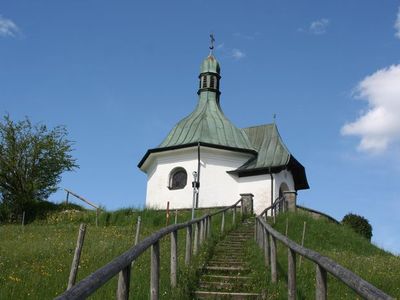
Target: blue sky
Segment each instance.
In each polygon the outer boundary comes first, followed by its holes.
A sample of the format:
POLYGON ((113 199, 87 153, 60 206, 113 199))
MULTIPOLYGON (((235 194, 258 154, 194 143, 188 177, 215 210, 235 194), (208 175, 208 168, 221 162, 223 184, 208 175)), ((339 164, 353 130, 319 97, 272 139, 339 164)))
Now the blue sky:
MULTIPOLYGON (((209 33, 214 32, 216 39, 215 54, 222 66, 221 105, 228 118, 239 127, 270 123, 275 112, 280 132, 288 148, 306 168, 311 190, 299 192, 299 203, 325 212, 339 219, 349 212, 360 214, 369 219, 374 229, 373 242, 396 253, 400 253, 400 142, 400 18, 398 1, 202 1, 3 1, 0 6, 0 114, 9 113, 14 120, 29 116, 33 122, 41 122, 52 126, 63 124, 67 126, 69 138, 75 141, 75 155, 80 166, 77 171, 64 174, 61 186, 69 188, 110 209, 132 206, 144 206, 146 178, 136 166, 146 150, 157 146, 176 122, 192 111, 197 101, 198 76, 200 63, 208 53, 209 33)), ((66 196, 59 192, 50 197, 57 203, 66 196)))

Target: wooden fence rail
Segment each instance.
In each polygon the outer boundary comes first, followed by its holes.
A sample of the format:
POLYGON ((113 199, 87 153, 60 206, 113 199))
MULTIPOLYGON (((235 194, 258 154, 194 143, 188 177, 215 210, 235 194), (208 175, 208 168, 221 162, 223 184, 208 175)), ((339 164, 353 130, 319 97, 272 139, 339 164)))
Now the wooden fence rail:
POLYGON ((150 299, 159 299, 160 264, 160 240, 166 236, 171 234, 171 268, 170 279, 172 287, 176 286, 177 282, 178 254, 177 239, 179 230, 186 229, 185 261, 185 265, 189 265, 193 254, 197 253, 201 244, 211 236, 211 223, 212 217, 217 215, 222 214, 221 229, 221 234, 223 233, 225 224, 225 213, 229 210, 233 210, 233 221, 236 221, 236 207, 243 207, 243 200, 241 199, 231 206, 218 210, 218 211, 184 223, 176 224, 165 227, 146 238, 136 245, 104 266, 85 278, 55 299, 61 300, 70 299, 84 299, 89 296, 108 281, 119 273, 123 273, 119 277, 117 291, 117 299, 120 300, 129 298, 131 263, 150 247, 151 249, 151 264, 150 293, 150 299), (192 239, 192 225, 196 226, 194 239, 192 239))
POLYGON ((348 286, 358 294, 366 299, 394 299, 388 295, 360 277, 329 258, 324 256, 317 252, 306 248, 296 243, 274 229, 265 221, 269 210, 275 210, 274 204, 263 211, 263 213, 256 218, 255 230, 256 242, 264 251, 265 264, 270 266, 271 276, 271 280, 273 283, 277 282, 277 250, 276 239, 287 247, 288 253, 288 272, 287 276, 288 288, 288 299, 296 299, 296 256, 299 255, 315 263, 316 267, 316 299, 321 300, 327 299, 327 273, 329 273, 348 286))

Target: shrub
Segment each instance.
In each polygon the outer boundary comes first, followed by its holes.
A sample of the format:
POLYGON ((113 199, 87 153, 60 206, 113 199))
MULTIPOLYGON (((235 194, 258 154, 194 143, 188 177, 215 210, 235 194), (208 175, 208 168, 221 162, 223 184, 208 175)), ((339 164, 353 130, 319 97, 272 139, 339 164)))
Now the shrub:
POLYGON ((372 233, 372 227, 367 219, 361 216, 354 214, 350 213, 346 215, 345 215, 342 221, 342 224, 349 226, 357 233, 371 241, 372 233))

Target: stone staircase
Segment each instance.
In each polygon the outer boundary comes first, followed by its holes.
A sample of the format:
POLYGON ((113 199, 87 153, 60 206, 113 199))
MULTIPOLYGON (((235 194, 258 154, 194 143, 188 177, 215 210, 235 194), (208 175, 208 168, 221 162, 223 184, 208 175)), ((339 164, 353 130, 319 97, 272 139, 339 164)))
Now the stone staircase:
POLYGON ((213 256, 202 269, 202 275, 200 276, 198 288, 194 293, 196 299, 263 299, 262 294, 258 291, 254 291, 251 284, 250 269, 246 261, 244 250, 246 242, 254 238, 254 219, 248 219, 241 224, 237 229, 230 232, 215 247, 213 256))

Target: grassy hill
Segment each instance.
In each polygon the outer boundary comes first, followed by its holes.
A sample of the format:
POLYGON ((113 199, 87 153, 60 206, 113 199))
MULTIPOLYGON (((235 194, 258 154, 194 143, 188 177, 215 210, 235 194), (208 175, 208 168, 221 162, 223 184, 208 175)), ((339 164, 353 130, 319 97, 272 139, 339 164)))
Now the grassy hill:
MULTIPOLYGON (((304 222, 306 222, 306 230, 304 246, 331 258, 390 295, 396 298, 400 298, 400 257, 396 256, 377 247, 364 238, 355 233, 352 229, 345 226, 336 224, 325 219, 314 219, 307 214, 303 213, 289 213, 285 214, 281 214, 276 220, 275 228, 283 234, 286 230, 286 221, 288 224, 288 237, 300 244, 301 240, 304 222)), ((315 265, 303 258, 300 268, 299 263, 300 257, 297 255, 297 267, 299 271, 297 277, 298 299, 308 299, 315 298, 315 265)), ((270 287, 266 287, 269 291, 269 295, 274 295, 275 299, 286 299, 287 250, 285 246, 278 242, 278 271, 280 275, 279 284, 274 288, 270 287)), ((353 299, 357 298, 353 291, 329 274, 328 279, 328 299, 353 299)), ((262 254, 257 250, 259 258, 262 254)), ((265 275, 269 278, 269 274, 265 275)))
MULTIPOLYGON (((142 221, 140 239, 165 226, 165 211, 123 209, 115 212, 104 212, 100 214, 99 227, 95 226, 95 213, 91 211, 74 211, 54 212, 42 219, 23 227, 19 225, 0 225, 0 299, 51 299, 65 290, 76 241, 79 224, 83 222, 89 224, 86 235, 77 282, 131 247, 133 242, 137 218, 140 214, 142 221)), ((306 221, 305 246, 332 258, 392 296, 400 299, 400 258, 378 248, 346 227, 322 219, 316 220, 305 214, 283 214, 278 217, 275 226, 280 232, 284 232, 288 221, 288 236, 300 244, 303 225, 306 221)), ((287 299, 286 288, 287 251, 278 241, 278 260, 279 282, 276 286, 269 285, 269 272, 264 267, 262 253, 254 243, 249 243, 247 252, 252 268, 253 275, 260 279, 256 284, 267 291, 268 299, 287 299)), ((164 238, 161 243, 161 272, 160 295, 162 299, 187 299, 191 288, 196 284, 196 272, 180 268, 181 289, 169 289, 169 238, 164 238)), ((132 288, 131 299, 147 299, 149 294, 149 265, 150 251, 146 251, 135 263, 131 281, 132 288)), ((299 270, 297 281, 299 299, 314 299, 315 273, 315 266, 304 259, 299 269, 299 256, 297 262, 299 270)), ((330 276, 328 280, 329 299, 356 299, 354 292, 330 276)), ((97 292, 91 299, 107 299, 115 297, 116 279, 114 278, 97 292)), ((183 267, 185 234, 180 230, 178 238, 179 266, 183 267)), ((199 265, 206 259, 212 247, 204 249, 195 263, 199 265)), ((178 213, 178 222, 187 221, 190 217, 190 211, 178 213)), ((219 221, 216 217, 213 221, 213 232, 219 232, 219 221)), ((197 215, 202 215, 206 211, 199 211, 197 215)), ((225 220, 231 220, 231 216, 227 215, 225 220)), ((231 222, 225 223, 229 230, 231 222)), ((171 214, 171 224, 175 217, 171 214)))
MULTIPOLYGON (((86 233, 77 282, 93 272, 124 252, 132 246, 136 229, 137 217, 141 215, 142 223, 140 237, 142 239, 166 225, 165 211, 123 209, 115 212, 104 212, 100 214, 98 227, 95 226, 95 212, 72 210, 61 212, 54 212, 45 217, 26 226, 16 225, 0 225, 0 299, 51 299, 60 294, 66 289, 70 268, 76 243, 79 225, 82 222, 89 224, 86 233)), ((131 282, 132 287, 131 297, 135 299, 149 299, 150 263, 150 251, 148 250, 135 262, 131 282)), ((171 295, 178 299, 185 299, 189 291, 185 288, 171 290, 169 284, 170 242, 168 237, 161 240, 161 274, 160 293, 162 299, 170 299, 171 295)), ((92 299, 111 299, 115 298, 117 280, 115 278, 96 292, 92 299)), ((179 267, 184 265, 185 231, 179 231, 178 242, 179 267)), ((180 272, 183 287, 187 285, 196 275, 181 267, 180 272)), ((190 220, 191 212, 182 210, 178 215, 178 222, 184 222, 190 220)), ((201 263, 207 253, 203 251, 195 263, 201 263)), ((172 213, 170 223, 174 223, 174 213, 172 213)), ((198 211, 198 216, 202 215, 207 211, 198 211)), ((213 230, 217 230, 218 225, 214 222, 213 230)))

